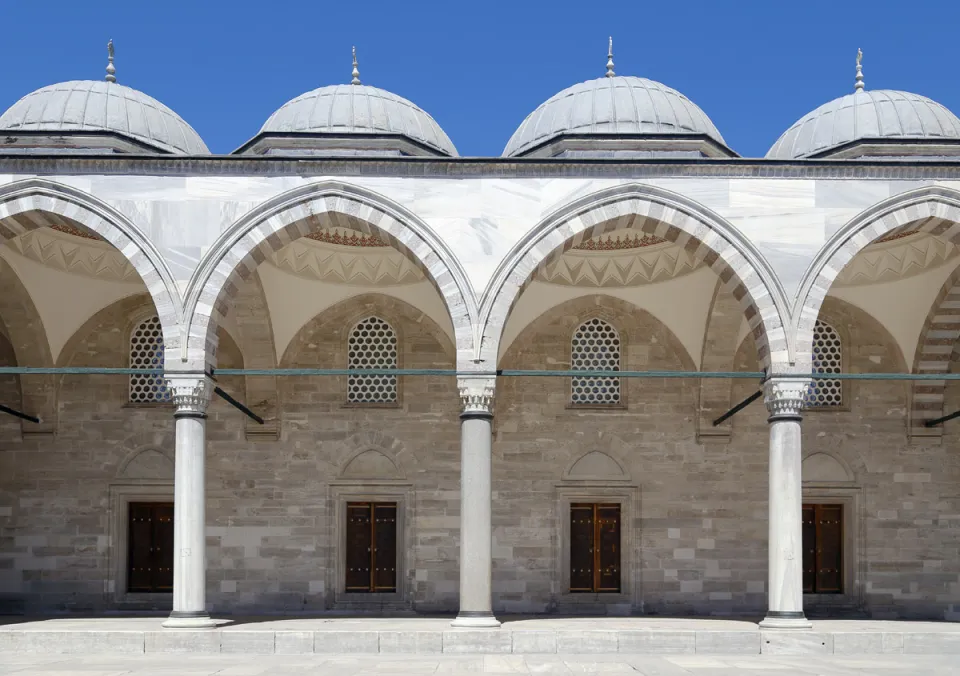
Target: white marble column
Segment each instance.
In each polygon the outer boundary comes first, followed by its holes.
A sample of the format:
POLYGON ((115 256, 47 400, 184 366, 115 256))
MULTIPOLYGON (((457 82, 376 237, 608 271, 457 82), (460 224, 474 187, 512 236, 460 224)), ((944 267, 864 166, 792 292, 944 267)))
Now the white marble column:
POLYGON ((804 629, 813 626, 805 617, 803 609, 802 490, 801 463, 802 459, 801 432, 801 412, 805 393, 809 384, 809 379, 771 376, 764 385, 764 400, 769 412, 769 470, 768 613, 759 626, 766 629, 804 629))
POLYGON ((492 409, 495 381, 492 377, 458 378, 463 408, 461 417, 461 485, 460 606, 458 615, 451 625, 456 627, 483 627, 494 628, 500 626, 492 611, 492 409))
POLYGON ((176 444, 175 466, 173 611, 162 626, 177 628, 208 628, 216 626, 207 613, 205 599, 206 573, 205 546, 205 433, 206 411, 213 389, 211 380, 205 376, 167 374, 168 382, 176 408, 175 417, 176 444))

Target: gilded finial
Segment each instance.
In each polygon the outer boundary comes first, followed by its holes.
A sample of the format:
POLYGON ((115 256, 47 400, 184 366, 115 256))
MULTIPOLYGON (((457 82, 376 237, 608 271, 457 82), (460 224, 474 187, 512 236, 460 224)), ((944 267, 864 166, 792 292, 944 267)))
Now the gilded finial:
POLYGON ((612 35, 609 39, 608 56, 608 61, 606 65, 606 77, 615 77, 613 56, 612 49, 612 35))
POLYGON ((107 47, 108 51, 108 64, 106 68, 106 81, 114 84, 117 80, 115 75, 116 71, 114 63, 114 45, 112 39, 108 43, 107 47))
POLYGON ((858 51, 856 61, 856 76, 855 91, 860 91, 864 90, 864 79, 862 71, 862 59, 863 55, 862 50, 858 48, 858 51))
POLYGON ((356 55, 356 49, 354 45, 353 50, 353 62, 352 79, 351 84, 356 85, 360 85, 361 83, 359 76, 358 63, 356 55))

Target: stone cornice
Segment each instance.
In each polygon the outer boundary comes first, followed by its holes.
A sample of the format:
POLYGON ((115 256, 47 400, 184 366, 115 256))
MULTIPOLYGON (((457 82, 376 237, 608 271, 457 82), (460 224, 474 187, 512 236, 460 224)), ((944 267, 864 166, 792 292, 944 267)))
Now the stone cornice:
POLYGON ((605 177, 633 179, 647 177, 685 177, 839 179, 901 179, 960 180, 960 160, 805 160, 785 161, 745 158, 651 159, 582 158, 568 159, 391 157, 352 157, 348 158, 217 156, 112 155, 0 154, 0 173, 19 174, 189 175, 212 176, 288 175, 293 176, 373 176, 447 178, 483 177, 605 177))

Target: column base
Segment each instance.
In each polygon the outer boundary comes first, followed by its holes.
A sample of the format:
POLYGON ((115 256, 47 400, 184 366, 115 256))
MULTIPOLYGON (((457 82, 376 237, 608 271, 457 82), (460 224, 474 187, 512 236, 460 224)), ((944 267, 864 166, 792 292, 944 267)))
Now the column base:
POLYGON ((466 628, 499 628, 501 624, 492 613, 477 611, 461 611, 455 619, 451 623, 451 627, 466 628))
POLYGON ((769 611, 767 615, 759 624, 760 629, 769 630, 769 629, 780 630, 804 630, 812 628, 812 623, 804 616, 803 612, 783 612, 769 611))
POLYGON ((195 628, 200 629, 215 628, 217 624, 206 612, 192 611, 173 611, 171 614, 161 625, 165 628, 195 628))

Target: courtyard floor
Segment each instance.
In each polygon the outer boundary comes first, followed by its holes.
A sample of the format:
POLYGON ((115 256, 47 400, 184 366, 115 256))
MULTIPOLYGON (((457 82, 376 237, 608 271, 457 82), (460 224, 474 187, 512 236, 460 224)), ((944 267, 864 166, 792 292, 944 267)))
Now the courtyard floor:
POLYGON ((478 655, 563 659, 567 656, 599 655, 605 658, 646 655, 707 656, 842 656, 953 655, 960 675, 960 623, 856 620, 815 620, 810 630, 763 630, 755 621, 730 619, 626 617, 503 617, 500 629, 452 629, 449 617, 253 617, 221 619, 215 629, 166 629, 160 626, 165 617, 116 615, 96 617, 0 618, 0 666, 9 655, 97 655, 178 654, 290 656, 309 655, 393 656, 402 661, 413 655, 449 658, 478 655))

